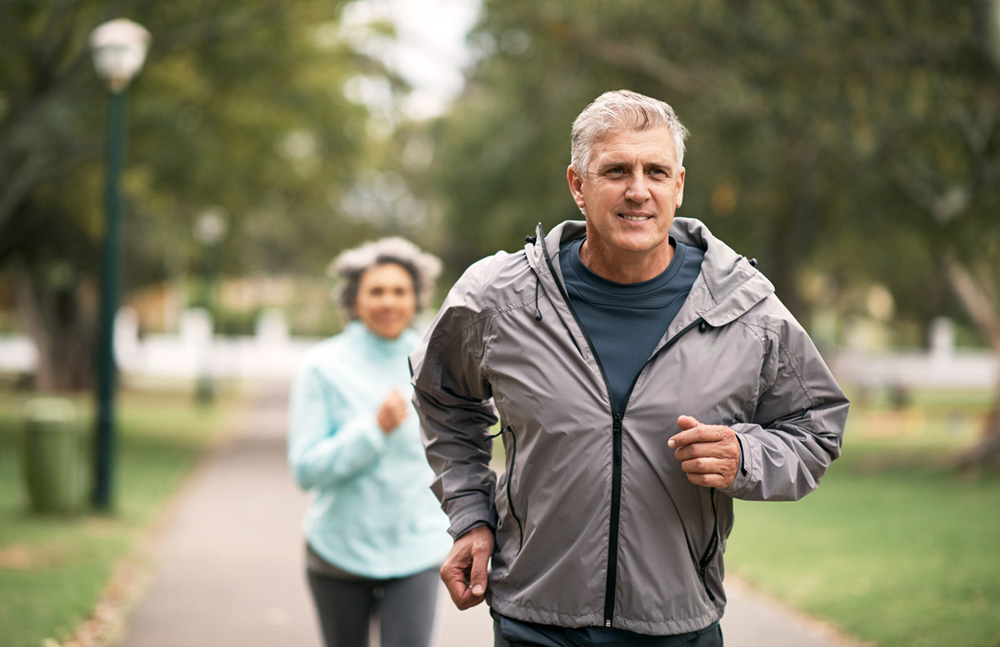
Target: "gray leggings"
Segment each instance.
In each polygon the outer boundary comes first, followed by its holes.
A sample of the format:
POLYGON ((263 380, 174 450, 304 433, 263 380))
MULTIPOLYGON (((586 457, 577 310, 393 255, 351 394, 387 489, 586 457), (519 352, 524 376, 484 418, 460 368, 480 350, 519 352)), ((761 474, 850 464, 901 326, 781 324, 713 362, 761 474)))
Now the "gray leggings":
POLYGON ((438 569, 434 568, 405 578, 382 580, 353 580, 341 579, 307 569, 308 580, 316 606, 326 647, 368 647, 370 643, 370 630, 373 618, 378 618, 378 631, 381 647, 429 647, 434 622, 439 578, 438 569))

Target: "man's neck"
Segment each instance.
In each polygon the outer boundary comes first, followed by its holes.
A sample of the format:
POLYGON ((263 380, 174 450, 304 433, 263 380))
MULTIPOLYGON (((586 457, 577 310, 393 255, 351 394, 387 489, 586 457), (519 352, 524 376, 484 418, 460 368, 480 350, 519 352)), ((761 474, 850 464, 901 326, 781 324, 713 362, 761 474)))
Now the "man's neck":
POLYGON ((590 271, 607 280, 622 284, 637 283, 650 280, 661 274, 669 265, 673 258, 675 249, 668 241, 653 251, 632 254, 619 251, 613 254, 609 254, 591 245, 589 239, 584 241, 580 249, 580 260, 590 271))

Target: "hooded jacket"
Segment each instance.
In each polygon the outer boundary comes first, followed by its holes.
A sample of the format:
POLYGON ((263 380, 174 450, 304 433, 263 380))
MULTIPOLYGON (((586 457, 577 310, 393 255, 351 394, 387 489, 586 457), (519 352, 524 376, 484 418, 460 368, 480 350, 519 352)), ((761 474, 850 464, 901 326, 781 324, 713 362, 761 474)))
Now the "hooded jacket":
POLYGON ((453 288, 420 347, 411 356, 411 369, 426 452, 436 476, 432 488, 450 519, 454 538, 485 522, 495 530, 496 544, 487 594, 489 604, 501 614, 524 621, 569 627, 609 626, 652 635, 672 635, 698 630, 720 619, 725 605, 723 554, 733 523, 732 499, 796 500, 813 490, 833 459, 838 457, 849 404, 808 335, 775 296, 772 284, 746 259, 717 239, 697 220, 676 218, 670 232, 678 241, 706 250, 702 269, 682 307, 633 384, 622 411, 615 410, 601 365, 566 296, 558 258, 561 242, 585 236, 584 222, 564 222, 544 237, 541 227, 520 253, 498 253, 471 266, 453 288), (742 465, 734 484, 722 491, 690 484, 667 443, 681 414, 735 429, 742 449, 742 465), (496 410, 507 463, 499 481, 489 467, 496 410))

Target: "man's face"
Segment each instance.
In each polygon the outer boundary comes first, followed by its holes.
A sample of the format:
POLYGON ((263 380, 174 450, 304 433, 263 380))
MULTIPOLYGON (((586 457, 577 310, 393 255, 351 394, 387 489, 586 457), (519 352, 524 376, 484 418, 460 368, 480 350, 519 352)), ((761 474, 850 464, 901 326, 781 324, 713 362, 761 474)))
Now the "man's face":
POLYGON ((669 232, 675 212, 682 202, 685 171, 677 162, 674 141, 666 126, 642 131, 610 132, 593 147, 589 168, 584 176, 570 166, 568 173, 568 181, 575 201, 586 215, 588 243, 592 251, 610 259, 650 255, 669 254, 669 232))

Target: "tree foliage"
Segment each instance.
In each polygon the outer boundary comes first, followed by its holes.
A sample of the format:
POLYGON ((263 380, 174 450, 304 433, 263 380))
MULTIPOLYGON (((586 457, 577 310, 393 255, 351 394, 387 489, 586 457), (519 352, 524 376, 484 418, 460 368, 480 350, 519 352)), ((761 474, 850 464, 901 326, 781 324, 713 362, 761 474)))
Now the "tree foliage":
POLYGON ((0 4, 0 262, 17 288, 19 310, 41 353, 40 386, 70 388, 88 376, 94 300, 93 280, 103 234, 103 153, 107 128, 107 91, 93 71, 86 40, 91 30, 105 20, 124 16, 139 22, 153 34, 147 63, 130 88, 126 169, 122 179, 125 202, 125 291, 185 274, 200 254, 191 232, 194 221, 210 207, 228 213, 228 235, 218 252, 223 270, 236 273, 318 270, 343 245, 374 231, 363 219, 341 218, 341 202, 368 160, 367 107, 344 98, 343 85, 356 74, 385 73, 378 63, 354 52, 337 31, 341 1, 187 0, 166 3, 126 0, 112 2, 11 0, 0 4))
POLYGON ((865 308, 856 296, 875 284, 887 286, 895 298, 897 316, 925 325, 935 316, 949 314, 973 326, 1000 356, 1000 295, 997 291, 1000 268, 1000 76, 997 2, 988 0, 941 3, 905 0, 747 3, 730 0, 679 0, 657 11, 646 2, 589 0, 568 3, 486 0, 482 19, 470 41, 480 54, 464 95, 438 129, 439 162, 434 166, 450 229, 465 245, 451 247, 450 261, 462 265, 499 247, 516 249, 538 220, 550 224, 576 215, 565 186, 571 120, 602 91, 626 87, 670 102, 689 129, 684 215, 700 218, 744 255, 757 257, 784 301, 802 318, 819 304, 847 313, 865 308))

